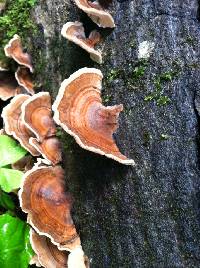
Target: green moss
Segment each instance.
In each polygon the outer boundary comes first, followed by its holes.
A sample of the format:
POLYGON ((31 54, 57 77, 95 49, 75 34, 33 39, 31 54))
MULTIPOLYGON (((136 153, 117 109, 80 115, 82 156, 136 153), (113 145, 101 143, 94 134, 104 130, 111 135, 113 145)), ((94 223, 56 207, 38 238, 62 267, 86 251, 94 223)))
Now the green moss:
POLYGON ((31 8, 33 7, 37 0, 9 0, 8 2, 7 0, 7 5, 6 9, 3 14, 0 18, 0 60, 3 61, 5 60, 5 56, 4 53, 3 48, 13 36, 14 34, 18 34, 22 39, 26 39, 28 35, 34 33, 32 32, 36 31, 36 27, 33 23, 30 17, 31 8))
POLYGON ((120 69, 112 69, 108 75, 107 76, 107 81, 110 83, 114 80, 118 78, 122 72, 120 69))
POLYGON ((145 101, 150 101, 154 100, 158 106, 162 106, 170 103, 170 98, 163 93, 163 85, 168 82, 172 82, 173 79, 177 76, 180 71, 179 69, 175 69, 177 70, 173 70, 166 72, 165 72, 159 75, 157 75, 153 81, 153 82, 155 88, 155 90, 144 98, 145 101))

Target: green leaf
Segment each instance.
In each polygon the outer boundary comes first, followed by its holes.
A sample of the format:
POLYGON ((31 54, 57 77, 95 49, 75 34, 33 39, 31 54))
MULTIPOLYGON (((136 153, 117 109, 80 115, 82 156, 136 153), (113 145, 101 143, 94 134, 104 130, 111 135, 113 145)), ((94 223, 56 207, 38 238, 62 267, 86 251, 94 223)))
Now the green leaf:
POLYGON ((19 188, 21 184, 22 180, 23 172, 16 170, 9 169, 5 168, 0 168, 0 185, 2 189, 6 192, 10 192, 14 190, 19 188))
POLYGON ((24 156, 26 155, 27 151, 20 146, 16 141, 9 137, 5 135, 0 135, 0 157, 1 155, 0 162, 0 167, 8 165, 16 162, 24 156))
POLYGON ((11 196, 10 196, 6 193, 4 193, 1 189, 0 192, 0 206, 8 210, 13 210, 15 209, 15 205, 13 200, 12 200, 11 196))
POLYGON ((0 216, 0 267, 5 268, 27 268, 31 258, 34 254, 30 244, 29 235, 30 227, 24 222, 19 219, 20 218, 13 217, 8 214, 4 214, 0 216))

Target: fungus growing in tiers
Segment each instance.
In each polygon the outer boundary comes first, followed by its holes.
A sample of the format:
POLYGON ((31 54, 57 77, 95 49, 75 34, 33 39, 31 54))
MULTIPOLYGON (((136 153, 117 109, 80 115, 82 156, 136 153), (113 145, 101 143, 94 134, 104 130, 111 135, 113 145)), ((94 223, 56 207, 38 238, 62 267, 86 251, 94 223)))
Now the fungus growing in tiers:
POLYGON ((33 249, 36 254, 37 254, 39 263, 44 267, 49 268, 65 268, 67 267, 68 257, 69 253, 66 251, 62 251, 57 248, 50 240, 50 239, 44 236, 38 235, 32 228, 30 231, 30 241, 33 249))
POLYGON ((72 205, 72 199, 70 195, 66 190, 66 188, 63 169, 59 166, 51 167, 53 166, 35 166, 33 169, 24 174, 24 178, 22 186, 19 193, 20 204, 24 212, 28 213, 28 221, 33 228, 41 235, 44 235, 50 238, 52 243, 58 246, 59 249, 72 251, 75 248, 80 246, 80 239, 76 231, 70 212, 72 205))
POLYGON ((118 120, 119 114, 123 109, 122 105, 109 106, 107 107, 103 106, 101 96, 101 87, 103 75, 102 75, 101 71, 93 68, 83 68, 71 75, 68 79, 64 80, 62 84, 55 102, 52 107, 53 111, 55 112, 54 117, 55 122, 63 128, 68 133, 73 136, 77 142, 82 148, 104 155, 117 161, 123 164, 133 165, 135 161, 127 159, 123 154, 121 154, 113 138, 113 134, 116 130, 118 126, 118 120))
POLYGON ((100 27, 107 28, 105 27, 113 28, 116 26, 112 17, 109 13, 108 11, 104 10, 102 6, 97 2, 93 2, 86 0, 74 0, 77 6, 83 11, 100 27))
POLYGON ((51 98, 48 92, 41 92, 39 93, 34 95, 26 100, 22 105, 22 120, 23 118, 25 124, 35 135, 37 139, 41 142, 46 138, 54 136, 56 133, 56 129, 55 124, 53 120, 51 106, 51 98))
POLYGON ((99 33, 95 30, 91 32, 88 38, 86 38, 85 33, 85 31, 82 23, 77 21, 75 22, 69 22, 64 25, 62 29, 61 34, 66 38, 72 42, 76 44, 85 50, 90 54, 91 59, 97 62, 98 63, 102 63, 102 57, 100 52, 94 49, 94 46, 99 43, 101 38, 99 33))
POLYGON ((5 47, 4 49, 5 53, 6 56, 12 58, 19 64, 27 67, 28 69, 29 67, 30 72, 33 72, 33 68, 32 66, 31 59, 30 55, 26 52, 24 52, 21 41, 21 39, 16 33, 14 36, 5 47))
POLYGON ((15 96, 7 106, 3 109, 2 113, 2 117, 4 121, 5 126, 5 130, 8 135, 12 135, 15 139, 19 141, 22 146, 27 150, 34 156, 37 156, 41 154, 33 147, 33 146, 29 144, 29 141, 30 137, 34 137, 34 135, 25 125, 22 120, 22 115, 21 117, 22 112, 21 107, 23 102, 29 98, 29 95, 20 94, 16 96, 15 96))
POLYGON ((18 94, 21 90, 15 78, 13 73, 12 72, 4 71, 0 71, 0 100, 1 98, 4 102, 5 101, 14 96, 18 94))
POLYGON ((62 161, 61 146, 59 140, 55 137, 45 138, 42 142, 37 142, 39 141, 35 138, 31 138, 29 139, 29 143, 39 152, 41 153, 44 158, 48 161, 48 164, 52 164, 55 165, 62 161))
POLYGON ((23 87, 23 88, 27 90, 26 91, 32 95, 36 92, 34 92, 32 76, 28 68, 24 67, 19 67, 15 73, 15 77, 19 85, 23 87))

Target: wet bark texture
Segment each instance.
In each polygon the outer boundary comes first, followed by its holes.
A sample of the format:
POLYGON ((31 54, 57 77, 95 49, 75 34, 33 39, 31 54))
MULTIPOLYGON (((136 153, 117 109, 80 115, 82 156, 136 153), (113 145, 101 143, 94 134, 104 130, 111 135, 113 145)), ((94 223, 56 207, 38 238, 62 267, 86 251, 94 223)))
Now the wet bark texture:
POLYGON ((54 99, 62 81, 81 67, 98 67, 105 76, 102 94, 106 105, 124 103, 124 111, 120 117, 120 127, 115 136, 117 144, 123 153, 136 161, 136 167, 123 166, 113 161, 81 149, 68 134, 62 134, 64 164, 66 171, 66 181, 74 197, 73 217, 81 237, 84 250, 90 259, 92 268, 165 267, 200 267, 200 168, 199 161, 200 69, 200 35, 199 4, 198 0, 115 0, 111 8, 116 24, 116 30, 100 30, 105 39, 101 45, 104 61, 102 65, 94 64, 83 50, 68 42, 60 34, 63 24, 69 21, 82 20, 88 32, 97 27, 87 16, 78 10, 72 1, 54 0, 46 0, 39 3, 32 14, 41 30, 32 39, 32 47, 36 69, 36 79, 42 90, 48 90, 54 99), (141 67, 137 54, 139 44, 146 40, 155 43, 155 48, 146 65, 144 76, 137 76, 134 71, 137 66, 141 67), (168 105, 158 105, 155 99, 146 102, 144 98, 154 91, 159 77, 164 77, 159 81, 164 95, 171 99, 168 105), (172 77, 167 79, 166 72, 172 77))

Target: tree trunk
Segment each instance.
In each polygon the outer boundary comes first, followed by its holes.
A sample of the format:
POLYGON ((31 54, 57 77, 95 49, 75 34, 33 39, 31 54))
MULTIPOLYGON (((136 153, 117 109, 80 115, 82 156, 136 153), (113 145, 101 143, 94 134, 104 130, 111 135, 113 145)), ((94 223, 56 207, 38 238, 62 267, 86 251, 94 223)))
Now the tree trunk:
POLYGON ((39 26, 39 31, 32 39, 32 52, 36 69, 36 80, 42 90, 48 90, 55 97, 62 81, 75 71, 82 67, 97 67, 104 73, 102 96, 106 105, 123 103, 124 110, 119 119, 120 126, 115 135, 116 141, 121 151, 136 162, 136 167, 124 166, 106 158, 81 149, 72 138, 63 132, 62 138, 64 163, 67 183, 74 197, 73 217, 81 238, 84 250, 90 259, 92 268, 165 267, 200 267, 200 188, 199 133, 200 94, 198 87, 200 83, 200 40, 199 4, 198 0, 115 0, 111 10, 117 26, 114 30, 100 29, 105 39, 101 45, 104 61, 102 65, 94 64, 82 49, 64 39, 60 34, 63 24, 69 21, 81 20, 84 24, 87 32, 97 27, 87 16, 77 9, 73 1, 47 0, 38 3, 33 12, 33 16, 39 26), (147 61, 138 60, 138 47, 144 40, 155 44, 153 52, 147 61))

